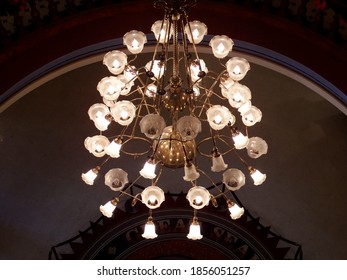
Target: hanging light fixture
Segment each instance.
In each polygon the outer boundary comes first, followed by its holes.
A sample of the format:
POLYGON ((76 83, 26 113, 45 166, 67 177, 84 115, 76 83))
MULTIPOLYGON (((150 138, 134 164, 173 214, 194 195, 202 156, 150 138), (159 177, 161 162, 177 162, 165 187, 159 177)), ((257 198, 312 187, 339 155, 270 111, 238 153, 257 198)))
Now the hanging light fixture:
POLYGON ((96 157, 105 158, 102 163, 82 174, 82 179, 89 185, 93 185, 107 162, 112 158, 120 167, 123 162, 116 160, 125 156, 134 156, 145 165, 139 172, 140 177, 129 182, 127 172, 120 168, 113 168, 105 173, 105 185, 117 194, 115 198, 99 208, 105 216, 110 217, 123 196, 132 198, 132 206, 139 200, 149 209, 150 213, 142 237, 149 239, 157 238, 152 212, 166 202, 164 193, 161 180, 165 169, 184 169, 183 180, 178 179, 174 184, 191 184, 186 191, 187 204, 195 211, 187 238, 194 240, 203 238, 196 212, 209 205, 218 206, 216 198, 221 197, 227 205, 232 219, 238 219, 244 214, 244 208, 232 201, 231 194, 245 185, 247 180, 245 174, 234 166, 228 157, 238 158, 253 180, 253 185, 261 185, 267 177, 248 162, 239 154, 243 152, 254 160, 267 153, 267 143, 260 137, 249 137, 249 128, 262 120, 262 111, 252 104, 250 88, 240 83, 250 69, 250 65, 246 59, 239 57, 230 57, 234 42, 225 35, 214 36, 209 43, 213 55, 222 67, 221 70, 209 69, 207 63, 198 54, 198 44, 202 42, 207 32, 207 26, 198 20, 188 21, 187 8, 195 6, 196 0, 154 1, 154 7, 164 9, 164 19, 155 21, 151 28, 157 41, 151 59, 143 65, 136 65, 137 56, 143 52, 147 39, 143 32, 135 30, 126 33, 122 39, 127 51, 116 50, 106 53, 103 62, 113 75, 100 80, 96 87, 104 102, 92 105, 88 111, 89 117, 100 132, 96 136, 87 137, 84 144, 87 150, 96 157), (145 152, 128 151, 128 144, 135 141, 145 147, 145 152), (140 178, 151 181, 146 188, 136 189, 134 184, 140 178), (211 179, 210 172, 220 174, 222 184, 217 184, 211 179), (212 187, 204 186, 199 182, 203 176, 212 183, 212 187), (105 136, 108 130, 112 130, 112 137, 105 136), (209 169, 202 161, 209 162, 209 169), (210 153, 203 149, 207 146, 210 153))

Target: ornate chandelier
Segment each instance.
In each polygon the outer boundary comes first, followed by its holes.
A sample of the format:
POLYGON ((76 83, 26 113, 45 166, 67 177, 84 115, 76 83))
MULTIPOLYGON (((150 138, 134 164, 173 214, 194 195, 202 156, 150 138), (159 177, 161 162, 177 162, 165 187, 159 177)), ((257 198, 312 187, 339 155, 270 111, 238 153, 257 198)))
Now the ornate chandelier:
POLYGON ((157 237, 152 215, 152 211, 160 206, 165 200, 165 193, 161 186, 160 179, 165 170, 185 170, 182 180, 178 178, 176 184, 188 184, 186 195, 187 201, 194 211, 193 219, 187 237, 194 240, 202 238, 197 212, 211 202, 213 206, 218 207, 217 199, 221 199, 228 207, 232 219, 237 219, 243 215, 244 209, 232 200, 231 193, 245 186, 246 176, 239 168, 229 168, 223 158, 232 155, 241 162, 253 180, 254 185, 261 185, 267 176, 248 163, 240 154, 245 152, 252 160, 267 153, 268 145, 261 137, 249 137, 249 128, 259 122, 262 117, 261 111, 251 103, 251 90, 240 82, 250 69, 249 61, 240 57, 228 57, 234 42, 225 35, 212 37, 209 44, 221 70, 218 72, 209 70, 197 50, 207 32, 206 24, 196 20, 189 22, 186 8, 196 6, 196 1, 182 0, 154 1, 154 7, 164 9, 164 18, 155 22, 151 29, 156 39, 156 44, 150 60, 143 66, 136 65, 137 55, 142 52, 147 41, 146 35, 140 31, 132 30, 124 35, 123 42, 127 49, 127 54, 119 50, 109 51, 104 57, 103 62, 113 75, 100 80, 96 88, 104 101, 90 106, 88 114, 101 134, 86 138, 84 143, 87 150, 98 158, 106 157, 101 163, 81 176, 87 185, 93 185, 102 168, 109 160, 121 158, 128 155, 143 161, 144 165, 136 179, 129 182, 127 172, 120 168, 111 168, 105 175, 105 185, 117 193, 115 198, 100 207, 100 211, 109 218, 123 197, 131 197, 133 207, 138 200, 149 208, 149 215, 142 237, 149 239, 157 237), (216 184, 209 173, 218 173, 223 184, 216 184), (148 180, 148 187, 142 188, 135 183, 142 178, 148 180), (203 176, 213 187, 200 186, 199 182, 203 176), (210 161, 210 168, 203 170, 201 161, 210 161), (108 137, 103 134, 107 130, 112 131, 113 136, 108 137), (135 147, 144 147, 145 151, 131 150, 135 147), (240 130, 236 125, 244 127, 240 130), (142 159, 146 154, 148 159, 142 159))

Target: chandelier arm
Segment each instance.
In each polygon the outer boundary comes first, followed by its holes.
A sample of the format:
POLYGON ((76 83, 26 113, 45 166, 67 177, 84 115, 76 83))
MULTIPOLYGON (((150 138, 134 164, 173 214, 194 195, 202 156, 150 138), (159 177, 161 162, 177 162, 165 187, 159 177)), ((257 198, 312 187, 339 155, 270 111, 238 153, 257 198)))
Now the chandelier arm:
POLYGON ((201 172, 211 183, 214 188, 218 190, 219 194, 224 194, 224 193, 219 187, 207 173, 202 170, 198 168, 197 168, 199 172, 201 172))
POLYGON ((163 171, 163 165, 161 165, 160 168, 160 170, 154 182, 153 181, 153 185, 156 185, 163 171))

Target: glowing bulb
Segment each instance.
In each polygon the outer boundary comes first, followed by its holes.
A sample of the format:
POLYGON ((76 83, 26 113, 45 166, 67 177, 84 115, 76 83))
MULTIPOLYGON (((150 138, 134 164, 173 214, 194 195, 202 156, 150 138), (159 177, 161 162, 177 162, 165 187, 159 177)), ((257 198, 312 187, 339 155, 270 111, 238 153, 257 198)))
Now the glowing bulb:
POLYGON ((116 59, 115 59, 112 64, 113 68, 117 68, 115 69, 120 68, 120 64, 118 60, 116 59))
POLYGON ((216 115, 214 119, 214 121, 216 124, 220 124, 221 123, 223 119, 221 115, 216 115))
POLYGON ((164 29, 161 29, 160 34, 161 40, 164 38, 166 33, 164 29))
POLYGON ((192 32, 193 37, 196 38, 200 35, 199 31, 196 29, 195 28, 192 32))
POLYGON ((221 43, 217 46, 217 50, 220 52, 223 52, 225 49, 224 45, 225 44, 221 43))
POLYGON ((198 196, 195 197, 195 204, 199 205, 203 202, 203 198, 202 197, 198 195, 198 196))
POLYGON ((107 89, 107 92, 111 94, 115 92, 116 88, 111 84, 110 84, 107 89))
POLYGON ((237 65, 236 65, 233 70, 233 73, 237 75, 241 74, 241 68, 237 65))
POLYGON ((139 43, 135 38, 132 42, 132 47, 134 48, 138 48, 139 47, 139 43))
POLYGON ((126 120, 130 117, 129 116, 128 112, 123 110, 122 112, 121 110, 120 116, 122 120, 126 120))
POLYGON ((151 195, 148 200, 149 200, 149 204, 154 205, 155 205, 155 204, 157 200, 156 196, 152 195, 151 195))

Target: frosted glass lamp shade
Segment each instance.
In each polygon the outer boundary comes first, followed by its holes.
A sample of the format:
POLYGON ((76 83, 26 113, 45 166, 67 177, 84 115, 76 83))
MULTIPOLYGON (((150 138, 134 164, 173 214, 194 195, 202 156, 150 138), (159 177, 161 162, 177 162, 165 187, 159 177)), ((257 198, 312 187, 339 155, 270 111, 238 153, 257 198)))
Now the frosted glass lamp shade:
POLYGON ((201 209, 209 204, 210 199, 210 195, 209 191, 205 188, 200 186, 195 186, 190 189, 189 190, 186 197, 188 200, 191 206, 195 209, 201 209))
POLYGON ((188 239, 194 240, 198 240, 203 238, 203 235, 201 235, 201 231, 200 226, 197 220, 198 219, 194 219, 190 226, 189 232, 187 236, 188 239))
POLYGON ((227 107, 219 105, 213 105, 206 111, 207 117, 208 122, 212 129, 216 130, 220 130, 224 128, 229 122, 232 126, 235 122, 235 116, 231 114, 231 113, 227 107))
POLYGON ((186 181, 193 181, 199 178, 200 175, 199 172, 197 172, 195 165, 191 163, 187 164, 186 164, 184 168, 184 174, 185 174, 183 178, 186 181))
POLYGON ((110 111, 108 107, 104 104, 100 103, 98 103, 91 106, 88 111, 88 114, 90 118, 94 123, 95 127, 101 131, 103 131, 107 130, 109 123, 110 125, 110 121, 107 117, 109 114, 110 116, 110 111))
POLYGON ((248 136, 242 135, 244 134, 238 131, 236 131, 232 133, 232 138, 234 142, 234 145, 236 149, 241 149, 246 148, 249 142, 249 140, 248 136))
POLYGON ((113 158, 117 158, 120 157, 120 150, 122 146, 121 142, 117 140, 112 140, 108 146, 107 146, 105 150, 106 154, 113 158))
POLYGON ((110 76, 111 77, 106 77, 100 80, 97 86, 97 90, 98 90, 101 96, 108 100, 117 100, 120 94, 121 90, 124 86, 125 85, 118 77, 110 76))
POLYGON ((235 203, 231 202, 228 205, 228 207, 230 214, 231 219, 235 220, 240 218, 244 213, 244 209, 245 208, 241 207, 235 203))
POLYGON ((261 185, 266 179, 266 174, 261 173, 260 171, 251 167, 250 169, 249 167, 250 173, 250 174, 254 182, 254 185, 261 185))
POLYGON ((154 61, 150 61, 145 65, 145 69, 148 71, 152 72, 154 75, 153 80, 157 79, 157 80, 161 78, 163 76, 165 68, 163 63, 159 60, 152 60, 154 61))
POLYGON ((123 170, 119 168, 112 168, 114 169, 110 169, 105 175, 105 185, 109 187, 111 190, 115 191, 119 191, 123 189, 124 187, 128 182, 128 174, 123 170))
POLYGON ((139 172, 141 176, 147 179, 154 179, 156 177, 155 170, 155 163, 152 161, 150 160, 146 162, 143 168, 139 172))
POLYGON ((151 98, 155 97, 155 96, 157 92, 157 86, 154 84, 153 83, 149 84, 146 88, 144 94, 145 92, 145 95, 151 98))
POLYGON ((96 157, 101 157, 105 155, 106 153, 105 149, 110 143, 107 137, 106 137, 102 135, 96 135, 92 137, 87 137, 84 142, 85 148, 96 157))
POLYGON ((234 44, 234 42, 228 37, 224 35, 221 36, 217 35, 212 38, 209 44, 211 46, 213 53, 215 57, 221 59, 226 57, 232 49, 234 44))
POLYGON ((163 117, 157 114, 148 114, 142 118, 139 124, 142 133, 144 133, 147 137, 151 139, 155 139, 159 137, 163 131, 166 126, 166 125, 165 121, 163 117))
POLYGON ((259 137, 253 137, 249 139, 249 142, 247 146, 247 152, 250 158, 258 158, 263 155, 267 153, 268 147, 266 141, 259 137))
POLYGON ((144 229, 144 233, 142 235, 143 238, 148 239, 153 239, 157 237, 158 236, 155 231, 155 226, 152 220, 148 219, 147 223, 146 224, 144 229))
POLYGON ((207 26, 203 23, 197 20, 187 23, 184 30, 190 43, 191 43, 198 44, 202 41, 204 37, 207 33, 207 26), (188 25, 189 23, 189 27, 188 25))
POLYGON ((125 126, 130 124, 133 120, 136 114, 136 109, 135 105, 131 102, 127 100, 123 100, 115 103, 115 104, 111 109, 111 114, 115 121, 121 125, 125 126))
POLYGON ((108 202, 104 205, 100 205, 100 207, 99 208, 101 213, 105 216, 109 218, 111 218, 113 215, 114 210, 116 209, 116 205, 117 205, 114 201, 110 201, 108 202))
POLYGON ((257 123, 261 121, 262 115, 262 114, 261 110, 254 106, 251 106, 250 110, 242 114, 242 122, 247 126, 252 126, 257 123))
POLYGON ((231 86, 229 88, 227 92, 227 96, 230 106, 234 107, 235 108, 239 108, 248 101, 251 100, 251 93, 250 89, 246 86, 236 82, 231 86))
POLYGON ((161 20, 157 20, 159 21, 154 22, 151 28, 151 30, 154 34, 157 41, 162 44, 166 42, 172 35, 173 32, 172 27, 170 31, 169 30, 169 26, 168 21, 165 20, 164 22, 161 20))
POLYGON ((191 116, 182 116, 177 122, 177 126, 176 124, 177 131, 181 136, 183 141, 192 140, 196 138, 197 134, 201 132, 201 123, 199 119, 195 117, 191 116))
POLYGON ((127 32, 123 37, 123 43, 132 54, 136 54, 140 53, 143 49, 144 48, 144 44, 147 43, 147 39, 144 33, 140 31, 134 30, 127 32))
POLYGON ((143 190, 141 194, 142 202, 143 203, 150 209, 155 209, 159 207, 165 199, 164 191, 160 188, 157 186, 149 186, 143 190))
POLYGON ((212 165, 211 170, 214 172, 219 172, 225 170, 228 166, 229 165, 225 164, 224 160, 221 154, 214 154, 212 158, 212 165))
POLYGON ((95 168, 91 169, 87 172, 86 173, 82 173, 81 177, 84 182, 89 185, 93 185, 94 184, 94 180, 95 180, 98 174, 98 168, 95 168))
POLYGON ((233 57, 227 61, 225 65, 226 65, 227 71, 230 77, 235 81, 239 81, 244 78, 247 73, 250 69, 250 66, 247 60, 243 58, 237 57, 233 57))
POLYGON ((238 190, 245 185, 245 176, 241 170, 233 168, 230 168, 223 173, 223 182, 227 188, 228 189, 232 191, 234 191, 238 190))
POLYGON ((108 69, 112 74, 117 75, 122 73, 127 63, 127 55, 123 52, 116 50, 106 53, 103 59, 103 64, 107 66, 108 69))

